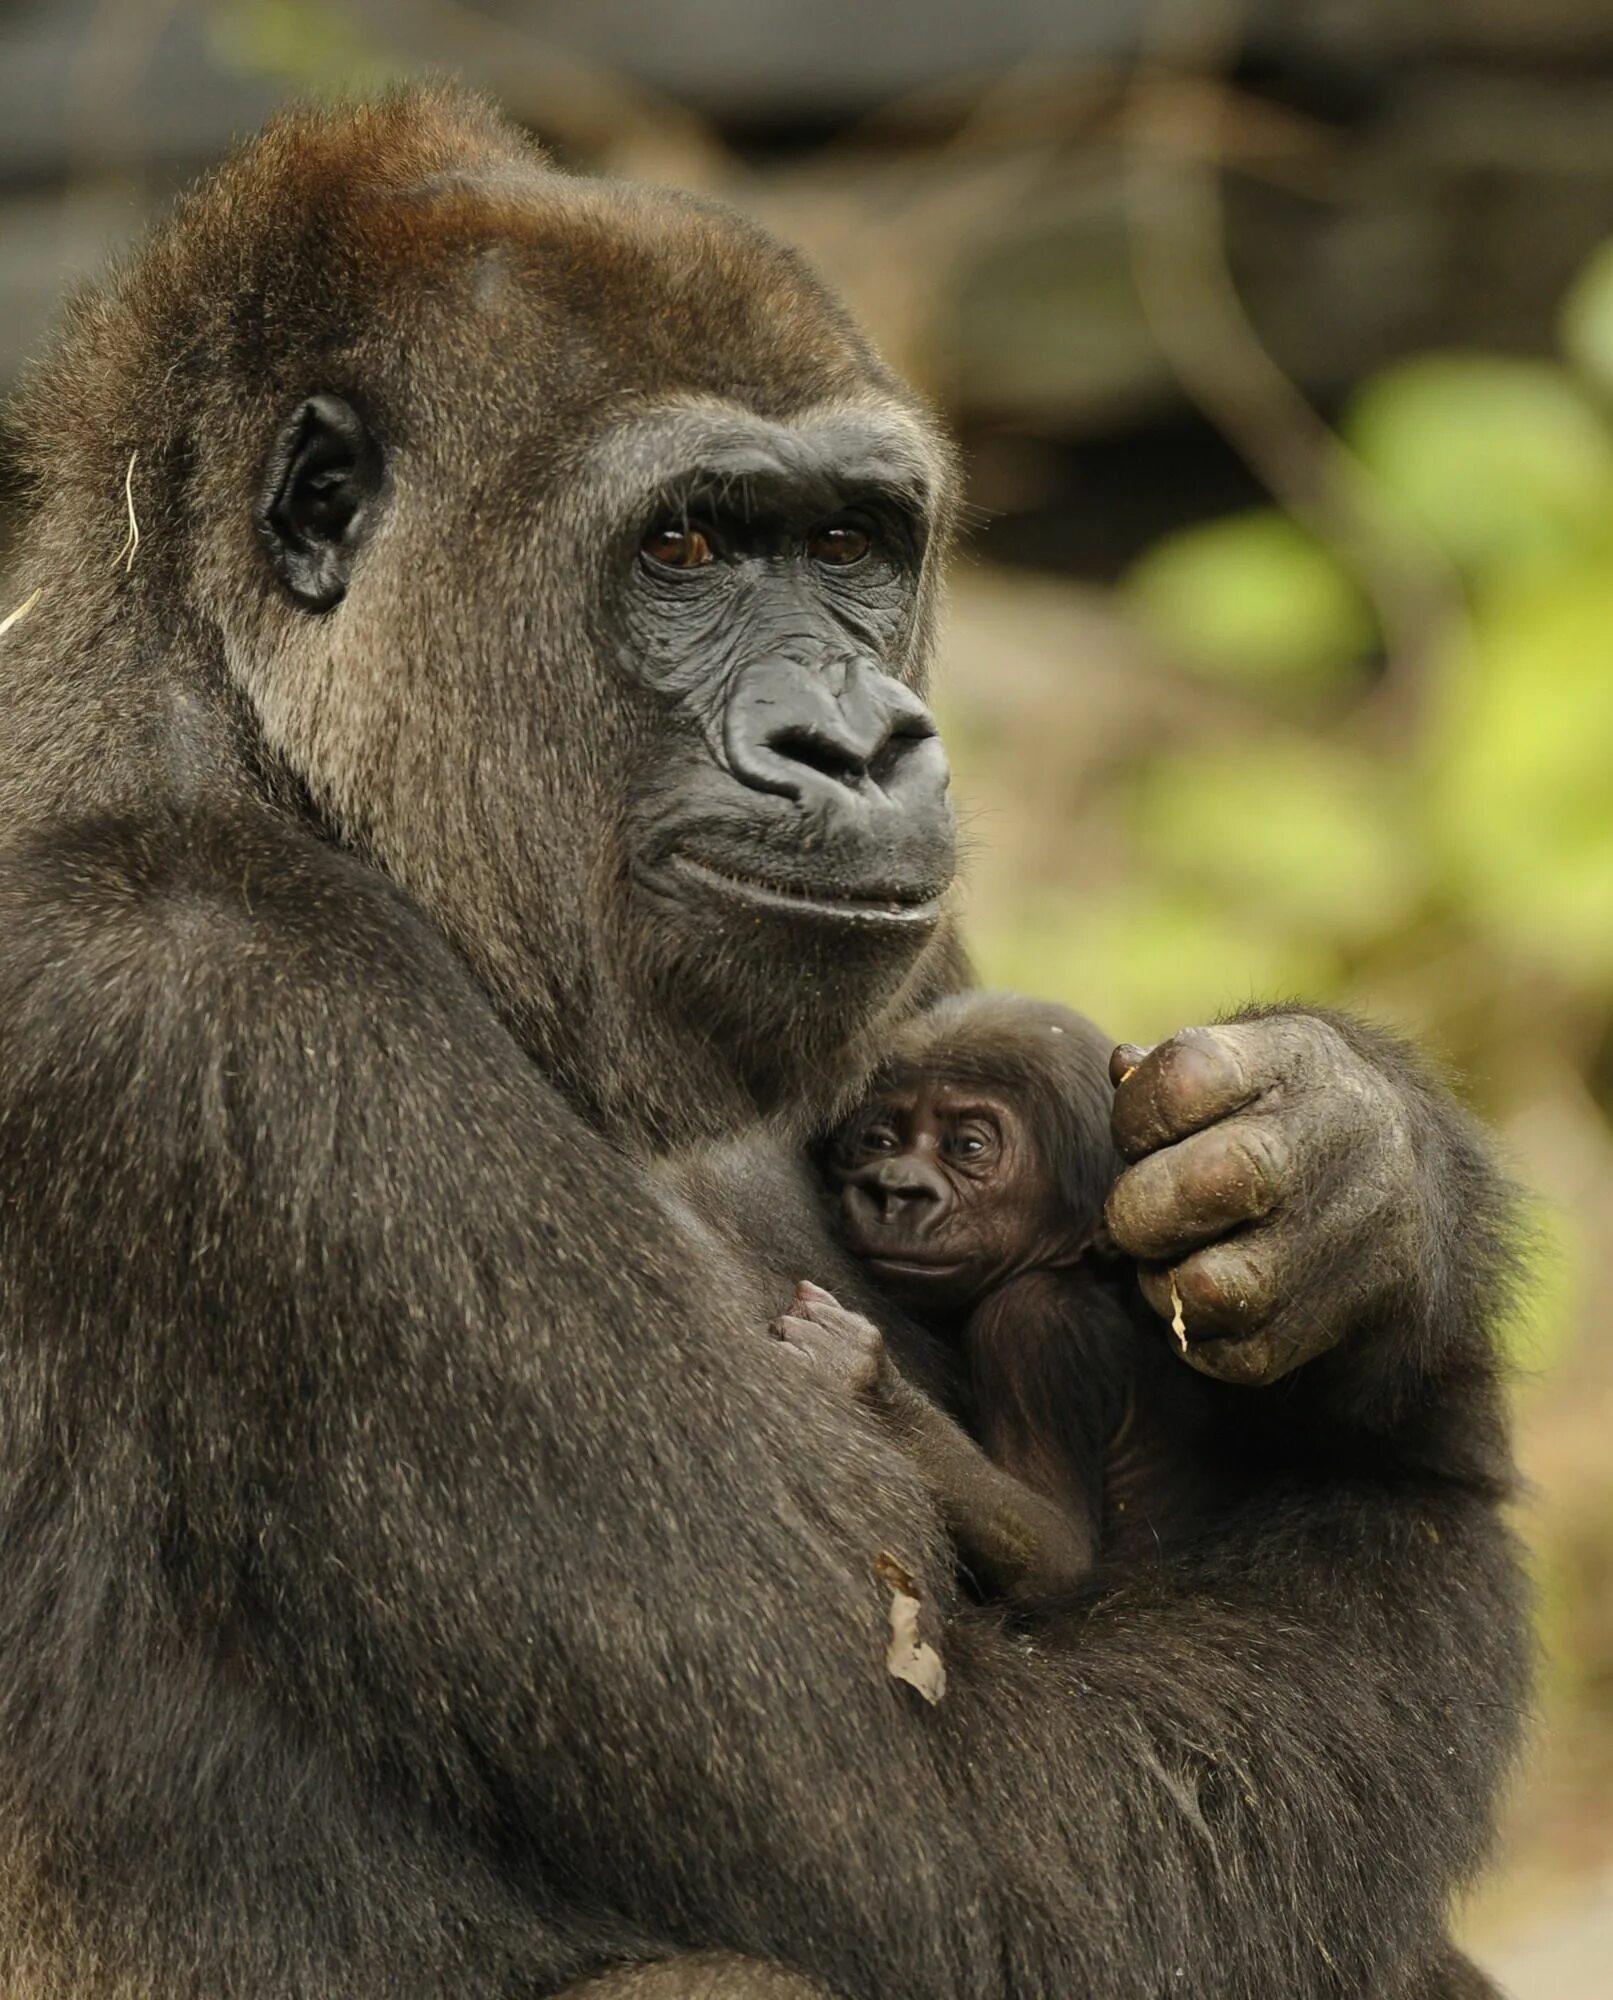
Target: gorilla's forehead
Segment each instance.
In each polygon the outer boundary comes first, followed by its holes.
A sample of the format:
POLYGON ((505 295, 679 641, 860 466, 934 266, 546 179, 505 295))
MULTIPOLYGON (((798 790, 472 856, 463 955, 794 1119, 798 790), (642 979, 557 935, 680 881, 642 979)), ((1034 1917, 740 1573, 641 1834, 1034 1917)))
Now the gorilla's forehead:
POLYGON ((384 272, 384 292, 409 294, 456 343, 479 338, 506 369, 526 368, 568 401, 588 398, 607 377, 616 393, 639 388, 665 397, 707 394, 777 417, 876 389, 889 404, 906 401, 906 393, 803 259, 728 208, 678 192, 569 176, 522 159, 432 175, 407 188, 389 190, 353 215, 353 228, 363 259, 384 272))

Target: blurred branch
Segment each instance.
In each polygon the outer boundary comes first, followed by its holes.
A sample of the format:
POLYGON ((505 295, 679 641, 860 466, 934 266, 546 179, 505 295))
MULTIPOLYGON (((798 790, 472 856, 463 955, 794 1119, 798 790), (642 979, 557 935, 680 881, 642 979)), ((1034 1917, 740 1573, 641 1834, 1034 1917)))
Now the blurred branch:
MULTIPOLYGON (((947 137, 912 160, 915 174, 923 174, 937 155, 1021 149, 1036 141, 1067 148, 1081 141, 1108 138, 1123 130, 1135 68, 1106 62, 1053 63, 1037 59, 1020 64, 999 75, 966 77, 914 92, 876 110, 836 141, 836 151, 894 139, 912 152, 927 134, 944 128, 947 137)), ((1175 83, 1184 96, 1201 95, 1218 117, 1220 150, 1225 161, 1247 175, 1323 200, 1336 190, 1329 166, 1332 138, 1316 120, 1245 92, 1219 78, 1180 76, 1175 83)))
POLYGON ((1224 93, 1205 85, 1236 61, 1243 18, 1238 0, 1163 0, 1154 15, 1131 89, 1126 119, 1129 244, 1134 286, 1153 335, 1183 388, 1284 508, 1337 553, 1368 595, 1383 634, 1387 664, 1372 718, 1385 728, 1403 729, 1415 720, 1430 646, 1467 616, 1461 585, 1444 554, 1326 424, 1267 351, 1242 302, 1228 263, 1222 181, 1226 161, 1224 93))
MULTIPOLYGON (((1066 206, 1108 197, 1115 171, 1114 148, 1125 145, 1131 71, 1116 65, 1030 62, 995 76, 972 75, 908 94, 854 124, 807 159, 756 177, 735 194, 747 207, 822 262, 908 373, 932 375, 937 359, 926 342, 939 295, 982 254, 1024 228, 1025 211, 1054 199, 1066 206)), ((1316 198, 1332 192, 1331 139, 1316 122, 1243 94, 1218 79, 1181 79, 1179 90, 1203 98, 1220 147, 1249 175, 1316 198)), ((945 384, 930 378, 925 387, 944 396, 945 384)))

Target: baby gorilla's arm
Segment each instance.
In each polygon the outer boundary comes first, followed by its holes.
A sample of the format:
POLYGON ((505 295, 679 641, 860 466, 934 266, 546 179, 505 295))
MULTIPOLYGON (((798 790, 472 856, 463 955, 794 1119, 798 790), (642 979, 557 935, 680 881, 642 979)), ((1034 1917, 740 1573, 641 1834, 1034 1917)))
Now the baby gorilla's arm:
POLYGON ((1028 1484, 994 1464, 971 1436, 897 1370, 874 1323, 846 1308, 821 1288, 802 1282, 793 1306, 771 1328, 786 1348, 825 1372, 876 1415, 922 1474, 938 1502, 963 1558, 989 1591, 1018 1600, 1040 1600, 1069 1592, 1091 1571, 1096 1535, 1092 1521, 1047 1499, 1028 1484))

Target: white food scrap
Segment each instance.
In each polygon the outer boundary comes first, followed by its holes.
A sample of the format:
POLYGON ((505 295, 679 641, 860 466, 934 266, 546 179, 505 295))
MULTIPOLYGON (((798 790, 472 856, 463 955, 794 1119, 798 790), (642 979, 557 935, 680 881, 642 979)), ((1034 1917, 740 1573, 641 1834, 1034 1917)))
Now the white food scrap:
POLYGON ((1172 1273, 1170 1284, 1170 1300, 1173 1311, 1171 1329, 1177 1343, 1179 1352, 1185 1355, 1188 1350, 1188 1343, 1184 1309, 1174 1273, 1172 1273))

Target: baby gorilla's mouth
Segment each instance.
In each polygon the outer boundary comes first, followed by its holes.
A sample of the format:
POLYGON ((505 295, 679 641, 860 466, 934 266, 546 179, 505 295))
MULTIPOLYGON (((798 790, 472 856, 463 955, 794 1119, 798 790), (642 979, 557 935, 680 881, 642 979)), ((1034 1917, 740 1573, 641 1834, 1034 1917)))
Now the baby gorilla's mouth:
POLYGON ((698 891, 757 909, 840 924, 911 931, 931 928, 941 919, 942 895, 926 890, 911 891, 894 885, 877 885, 853 894, 755 876, 681 852, 671 857, 670 873, 698 891))
POLYGON ((858 1260, 887 1280, 902 1279, 933 1283, 954 1278, 966 1269, 966 1259, 928 1248, 919 1236, 867 1226, 848 1203, 843 1210, 847 1244, 858 1260))

